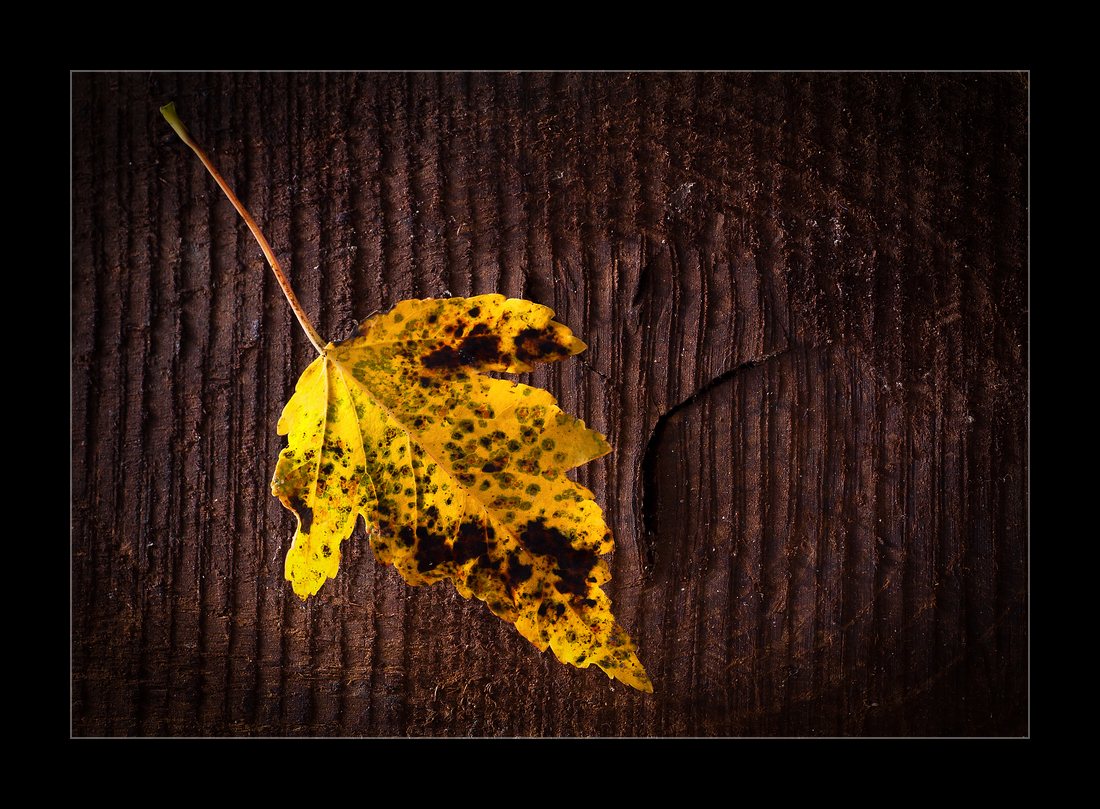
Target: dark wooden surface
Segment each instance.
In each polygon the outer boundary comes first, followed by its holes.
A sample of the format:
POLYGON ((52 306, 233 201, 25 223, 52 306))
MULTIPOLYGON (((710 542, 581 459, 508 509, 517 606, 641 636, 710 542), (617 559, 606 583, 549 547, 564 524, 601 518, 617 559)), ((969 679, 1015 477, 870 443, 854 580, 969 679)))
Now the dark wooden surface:
POLYGON ((76 735, 1027 735, 1027 79, 1026 75, 493 74, 128 74, 73 75, 72 460, 72 732, 76 735), (499 292, 547 303, 591 348, 579 358, 529 376, 611 440, 616 452, 577 471, 596 495, 618 540, 609 592, 656 685, 651 696, 612 683, 599 671, 566 668, 448 585, 415 589, 375 562, 358 528, 337 579, 303 604, 281 576, 294 519, 268 492, 280 444, 275 421, 312 353, 242 222, 156 110, 171 99, 262 225, 322 335, 346 338, 357 321, 404 298, 499 292))

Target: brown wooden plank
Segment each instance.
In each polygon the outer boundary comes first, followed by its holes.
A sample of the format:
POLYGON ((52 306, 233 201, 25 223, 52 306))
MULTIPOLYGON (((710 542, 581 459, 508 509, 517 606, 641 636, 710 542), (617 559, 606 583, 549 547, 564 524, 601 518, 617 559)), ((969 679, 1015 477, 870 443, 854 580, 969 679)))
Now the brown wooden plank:
POLYGON ((72 461, 72 730, 75 735, 1019 735, 1027 733, 1027 75, 1017 74, 77 74, 73 76, 72 461), (261 223, 322 335, 341 340, 359 320, 404 298, 497 291, 545 302, 590 345, 585 355, 528 375, 611 440, 616 452, 576 471, 596 495, 617 538, 610 594, 657 686, 651 697, 611 684, 598 671, 566 669, 447 586, 408 588, 393 570, 377 566, 358 529, 336 580, 302 604, 281 576, 294 519, 268 492, 280 441, 274 425, 312 351, 238 217, 156 111, 170 99, 261 223))

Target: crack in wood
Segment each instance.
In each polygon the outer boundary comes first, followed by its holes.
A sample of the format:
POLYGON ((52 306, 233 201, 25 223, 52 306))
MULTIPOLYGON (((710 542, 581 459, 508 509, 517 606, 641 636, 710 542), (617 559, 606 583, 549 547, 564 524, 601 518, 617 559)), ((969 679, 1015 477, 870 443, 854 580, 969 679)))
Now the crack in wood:
POLYGON ((668 410, 658 418, 647 443, 642 462, 642 506, 643 536, 642 541, 643 575, 652 573, 657 560, 656 545, 657 534, 656 525, 658 448, 663 440, 669 420, 674 416, 741 372, 758 367, 791 351, 789 340, 784 346, 765 355, 738 364, 710 380, 685 399, 668 410))

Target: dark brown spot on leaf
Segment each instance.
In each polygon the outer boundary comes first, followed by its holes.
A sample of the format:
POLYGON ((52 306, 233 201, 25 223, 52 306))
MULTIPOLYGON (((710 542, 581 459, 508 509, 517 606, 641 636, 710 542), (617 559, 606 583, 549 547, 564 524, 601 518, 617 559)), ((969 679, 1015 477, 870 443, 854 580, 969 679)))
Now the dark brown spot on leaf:
POLYGON ((459 352, 464 364, 468 365, 485 364, 498 362, 500 357, 500 338, 496 335, 476 335, 471 331, 471 335, 467 336, 460 345, 459 352))
POLYGON ((463 366, 477 366, 499 362, 500 358, 500 338, 496 335, 476 333, 476 329, 462 341, 457 348, 449 345, 440 346, 422 359, 422 363, 427 369, 453 369, 463 366))
POLYGON ((586 579, 599 560, 593 552, 574 548, 567 537, 555 528, 546 526, 544 518, 540 518, 527 524, 519 539, 528 550, 541 555, 554 557, 556 564, 554 571, 560 580, 556 585, 558 592, 581 595, 586 594, 589 586, 586 579))
POLYGON ((556 335, 551 328, 536 329, 528 328, 519 333, 515 338, 517 360, 528 363, 533 360, 555 357, 567 353, 568 349, 562 346, 554 339, 556 335))
POLYGON ((484 564, 488 565, 488 547, 485 529, 481 524, 470 522, 460 524, 458 534, 453 543, 453 557, 456 562, 461 565, 474 558, 482 557, 484 564))
POLYGON ((300 529, 302 534, 308 534, 311 528, 313 516, 312 510, 305 502, 293 494, 289 499, 289 504, 291 508, 298 516, 300 520, 300 529))
POLYGON ((452 346, 444 345, 430 353, 422 359, 422 364, 427 368, 433 369, 448 368, 456 368, 460 366, 461 362, 458 353, 452 346))
POLYGON ((518 555, 511 552, 508 556, 507 575, 509 588, 514 592, 525 582, 531 578, 533 567, 530 565, 525 565, 520 562, 518 555))
POLYGON ((422 526, 417 528, 416 534, 418 539, 416 551, 414 555, 418 563, 418 568, 421 573, 428 571, 443 563, 452 559, 452 554, 443 537, 437 534, 432 533, 422 526))

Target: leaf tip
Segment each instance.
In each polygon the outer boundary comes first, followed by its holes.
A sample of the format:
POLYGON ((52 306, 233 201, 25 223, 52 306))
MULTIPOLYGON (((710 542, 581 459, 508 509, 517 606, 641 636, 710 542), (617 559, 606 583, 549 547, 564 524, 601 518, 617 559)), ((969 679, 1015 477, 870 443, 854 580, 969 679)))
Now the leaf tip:
POLYGON ((654 688, 645 669, 635 654, 636 649, 632 648, 621 660, 617 660, 614 666, 605 666, 597 662, 609 677, 644 693, 654 693, 654 688))

